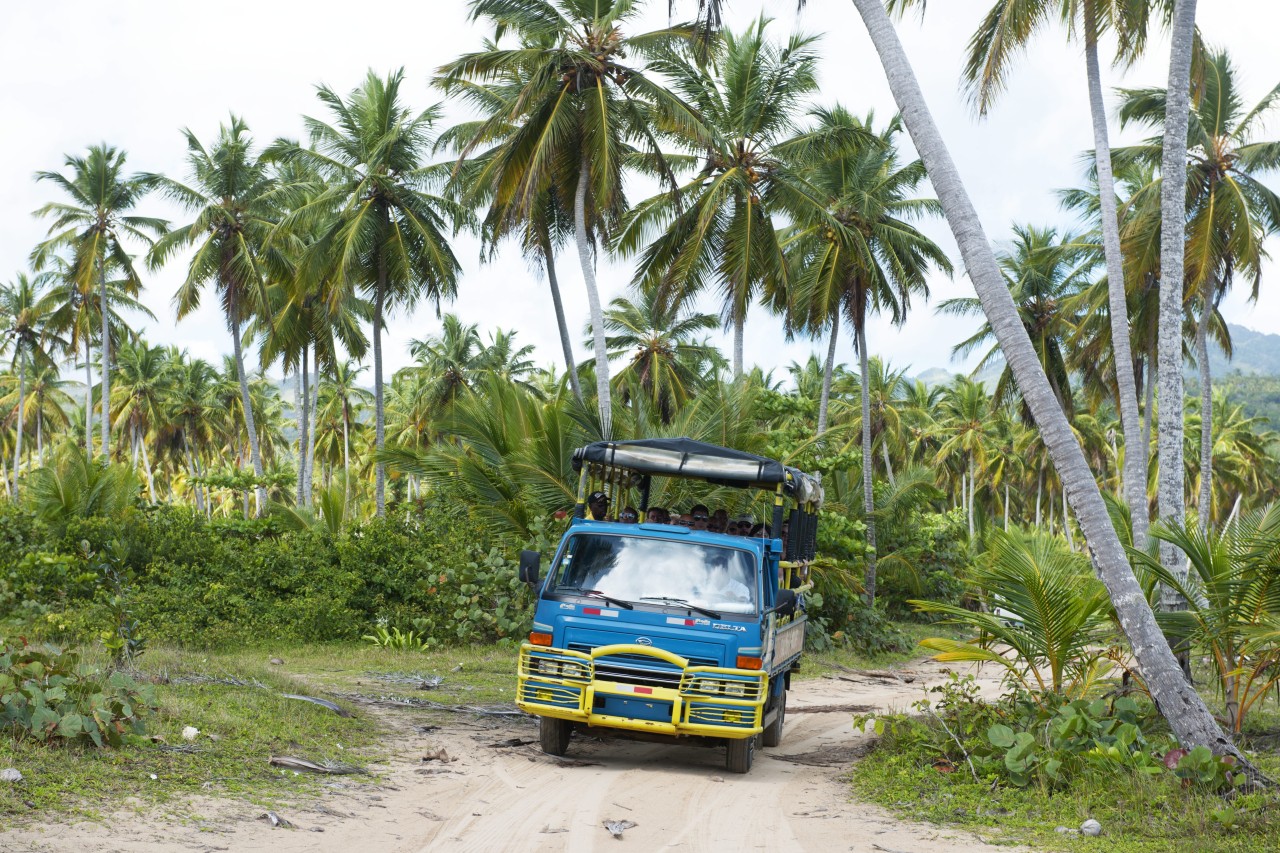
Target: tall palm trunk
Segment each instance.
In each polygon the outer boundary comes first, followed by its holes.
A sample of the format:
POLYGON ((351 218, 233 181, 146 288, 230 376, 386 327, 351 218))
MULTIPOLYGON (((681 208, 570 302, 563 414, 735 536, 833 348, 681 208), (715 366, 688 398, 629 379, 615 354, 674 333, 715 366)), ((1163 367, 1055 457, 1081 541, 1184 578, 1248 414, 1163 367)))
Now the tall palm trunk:
MULTIPOLYGON (((266 491, 264 483, 264 470, 261 458, 243 353, 238 303, 236 296, 236 288, 229 288, 229 314, 233 339, 233 349, 241 395, 241 399, 251 461, 257 482, 256 487, 257 513, 261 514, 266 508, 266 491)), ((248 518, 247 492, 245 511, 248 518)))
POLYGON ((571 389, 579 403, 583 403, 583 398, 575 361, 573 355, 572 346, 561 296, 554 259, 554 249, 545 225, 540 229, 539 240, 558 327, 567 374, 571 389))
POLYGON ((146 440, 145 431, 140 426, 136 428, 137 441, 141 451, 143 465, 147 480, 149 499, 151 503, 155 503, 157 499, 153 474, 146 445, 146 440))
POLYGON ((101 404, 102 408, 101 429, 101 444, 104 454, 110 456, 109 446, 110 438, 110 418, 108 410, 110 395, 111 352, 109 334, 108 292, 104 260, 99 258, 98 268, 100 284, 101 338, 100 346, 101 358, 101 404))
POLYGON ((86 330, 84 345, 85 349, 85 443, 87 458, 92 459, 94 450, 93 433, 93 408, 92 404, 93 388, 91 373, 91 353, 89 336, 86 330))
POLYGON ((744 371, 745 309, 742 314, 736 314, 733 320, 733 362, 732 367, 734 380, 740 379, 744 371))
POLYGON ((347 405, 344 399, 343 408, 343 452, 344 474, 344 493, 349 493, 349 488, 350 471, 349 464, 349 418, 347 405))
MULTIPOLYGON (((378 266, 378 277, 374 308, 373 331, 375 401, 375 446, 380 455, 384 447, 385 435, 385 422, 383 376, 382 341, 381 335, 384 312, 384 304, 387 279, 386 259, 379 251, 378 266)), ((381 518, 385 516, 385 489, 386 475, 385 466, 379 454, 375 467, 375 477, 376 515, 381 518)))
POLYGON ((1069 506, 1065 489, 1062 496, 1063 527, 1065 536, 1069 549, 1074 552, 1075 546, 1070 520, 1069 506))
POLYGON ((37 434, 36 438, 37 442, 37 465, 43 466, 43 400, 38 395, 37 400, 37 434))
POLYGON ((304 345, 302 351, 299 371, 300 375, 301 391, 299 400, 300 408, 300 427, 298 453, 298 479, 297 500, 298 506, 306 506, 308 502, 308 491, 307 484, 309 476, 307 454, 310 420, 309 410, 311 401, 310 390, 310 376, 308 364, 308 347, 304 345))
MULTIPOLYGON (((823 379, 819 404, 816 434, 820 436, 825 433, 827 427, 828 411, 837 344, 839 324, 839 317, 833 320, 832 329, 826 359, 824 364, 823 379)), ((870 464, 868 454, 864 467, 870 464)), ((865 365, 862 385, 865 385, 865 365)))
POLYGON ((1017 311, 976 212, 929 110, 882 0, 853 0, 879 55, 904 122, 925 165, 991 326, 1060 475, 1123 629, 1129 639, 1145 683, 1176 736, 1184 746, 1206 745, 1216 753, 1234 753, 1240 766, 1258 775, 1223 733, 1199 695, 1185 679, 1136 580, 1085 456, 1050 386, 1017 311))
POLYGON ((587 292, 593 337, 597 394, 602 437, 609 440, 612 436, 611 407, 611 393, 603 314, 594 269, 590 239, 586 223, 586 204, 588 184, 590 180, 590 162, 583 156, 580 166, 578 182, 575 192, 574 215, 577 246, 584 282, 587 292))
POLYGON ((1006 482, 1004 487, 1003 528, 1006 532, 1009 528, 1010 506, 1010 488, 1008 483, 1006 482))
MULTIPOLYGON (((1186 202, 1186 150, 1190 103, 1190 74, 1195 24, 1196 0, 1176 0, 1171 27, 1171 53, 1167 91, 1162 167, 1160 289, 1159 293, 1158 380, 1159 385, 1158 436, 1159 479, 1157 489, 1159 518, 1170 527, 1181 525, 1185 514, 1184 419, 1182 361, 1182 337, 1186 202)), ((1187 569, 1186 559, 1177 547, 1164 541, 1160 546, 1161 564, 1175 577, 1184 577, 1187 569)), ((1171 588, 1161 588, 1161 604, 1165 610, 1181 609, 1183 601, 1171 588)))
POLYGON ((865 316, 861 328, 855 330, 862 376, 861 389, 862 429, 862 468, 864 511, 864 518, 866 526, 867 560, 865 584, 867 604, 873 607, 875 600, 877 564, 877 548, 872 469, 872 443, 870 409, 870 388, 866 378, 868 374, 868 356, 865 331, 865 316))
POLYGON ((1140 425, 1135 377, 1132 368, 1133 363, 1126 290, 1108 130, 1098 54, 1097 0, 1087 0, 1083 5, 1086 64, 1100 200, 1102 237, 1107 271, 1112 347, 1118 394, 1118 406, 1126 450, 1123 475, 1124 493, 1132 521, 1134 546, 1140 549, 1145 548, 1149 523, 1146 496, 1146 452, 1139 443, 1140 425))
POLYGON ((1212 389, 1207 336, 1212 310, 1210 291, 1211 279, 1206 276, 1201 313, 1197 325, 1196 343, 1199 368, 1201 423, 1200 448, 1200 485, 1197 504, 1200 531, 1208 531, 1210 522, 1212 505, 1212 465, 1213 445, 1212 422, 1212 389))
POLYGON ((1147 377, 1145 393, 1145 404, 1143 430, 1143 444, 1144 452, 1149 456, 1150 452, 1152 429, 1152 423, 1155 405, 1154 397, 1157 380, 1156 375, 1156 357, 1153 345, 1146 359, 1146 367, 1147 377))
POLYGON ((19 498, 19 484, 18 484, 24 427, 25 389, 25 374, 26 362, 19 349, 19 371, 20 377, 19 394, 15 420, 15 426, 16 436, 13 469, 13 486, 12 493, 15 500, 19 498))
POLYGON ((976 477, 974 456, 970 454, 968 462, 968 485, 967 516, 969 539, 973 539, 975 532, 975 481, 976 477))
POLYGON ((1042 466, 1038 470, 1037 483, 1035 521, 1036 530, 1040 528, 1042 524, 1042 502, 1044 479, 1044 470, 1042 466))
POLYGON ((313 365, 311 395, 308 409, 309 419, 306 464, 307 470, 305 501, 307 506, 312 506, 313 498, 315 474, 315 447, 318 424, 318 397, 320 378, 318 356, 313 356, 313 365))
POLYGON ((298 469, 295 493, 295 505, 299 507, 303 506, 304 497, 303 493, 305 433, 307 421, 305 415, 306 396, 304 395, 303 382, 304 373, 303 369, 297 369, 295 376, 295 403, 298 439, 297 456, 298 461, 297 465, 298 469))
POLYGON ((191 479, 197 511, 201 514, 205 514, 205 502, 200 484, 196 482, 197 472, 186 428, 182 431, 184 455, 188 470, 188 474, 191 479))
POLYGON ((882 455, 885 466, 887 480, 891 488, 896 488, 896 484, 895 477, 887 444, 887 438, 882 436, 881 447, 882 455))

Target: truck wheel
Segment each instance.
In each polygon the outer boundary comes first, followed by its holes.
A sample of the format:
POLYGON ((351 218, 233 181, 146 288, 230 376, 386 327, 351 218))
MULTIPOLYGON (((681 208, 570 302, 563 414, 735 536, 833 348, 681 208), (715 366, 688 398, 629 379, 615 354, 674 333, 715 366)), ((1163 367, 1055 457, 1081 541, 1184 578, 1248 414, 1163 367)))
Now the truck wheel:
POLYGON ((742 739, 730 739, 727 743, 726 768, 729 772, 743 774, 749 772, 753 763, 756 741, 756 736, 742 739))
POLYGON ((567 751, 572 731, 572 725, 569 721, 550 717, 541 717, 539 735, 540 746, 544 753, 556 756, 563 756, 567 751))
POLYGON ((777 715, 772 724, 765 728, 761 735, 763 747, 778 747, 782 741, 786 710, 786 692, 784 689, 777 700, 777 715))

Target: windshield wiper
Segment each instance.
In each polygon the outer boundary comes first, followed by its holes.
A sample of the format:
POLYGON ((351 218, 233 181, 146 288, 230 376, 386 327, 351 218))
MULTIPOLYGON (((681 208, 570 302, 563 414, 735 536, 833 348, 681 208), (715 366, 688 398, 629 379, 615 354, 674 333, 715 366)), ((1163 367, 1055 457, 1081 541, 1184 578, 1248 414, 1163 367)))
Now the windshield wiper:
POLYGON ((634 604, 628 601, 612 597, 598 590, 590 589, 586 589, 579 587, 561 587, 555 591, 576 594, 592 597, 597 597, 602 599, 606 602, 622 608, 630 610, 634 609, 634 604))
POLYGON ((674 604, 716 619, 723 618, 719 612, 693 604, 683 598, 644 596, 639 600, 644 601, 655 601, 674 604))

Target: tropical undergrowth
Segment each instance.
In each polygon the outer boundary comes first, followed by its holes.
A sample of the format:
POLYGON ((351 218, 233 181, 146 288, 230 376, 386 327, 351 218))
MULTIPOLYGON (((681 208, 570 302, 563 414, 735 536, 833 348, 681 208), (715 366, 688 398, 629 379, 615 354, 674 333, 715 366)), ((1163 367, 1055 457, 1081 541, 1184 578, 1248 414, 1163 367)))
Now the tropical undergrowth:
MULTIPOLYGON (((1086 819, 1102 823, 1101 850, 1251 850, 1279 827, 1273 815, 1276 797, 1237 772, 1232 759, 1213 756, 1204 746, 1188 750, 1178 743, 1148 697, 1117 636, 1109 601, 1085 558, 1054 538, 1012 531, 993 533, 968 578, 976 590, 974 609, 927 601, 913 602, 919 609, 939 615, 968 636, 925 638, 920 645, 935 651, 937 660, 997 667, 1002 672, 1007 693, 993 702, 983 698, 971 676, 952 675, 948 683, 935 687, 907 713, 858 720, 877 733, 876 758, 856 768, 853 782, 859 793, 928 820, 997 827, 1040 848, 1063 847, 1086 819)), ((1266 772, 1280 766, 1280 757, 1259 740, 1242 744, 1248 758, 1266 772)))

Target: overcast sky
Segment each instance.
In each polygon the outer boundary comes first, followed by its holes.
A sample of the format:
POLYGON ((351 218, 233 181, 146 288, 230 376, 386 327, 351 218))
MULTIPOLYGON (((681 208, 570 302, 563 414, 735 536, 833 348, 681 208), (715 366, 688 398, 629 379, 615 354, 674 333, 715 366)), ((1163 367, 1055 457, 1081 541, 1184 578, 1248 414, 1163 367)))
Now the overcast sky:
MULTIPOLYGON (((28 253, 48 227, 30 213, 54 197, 54 187, 31 180, 37 169, 61 169, 63 156, 102 140, 128 151, 130 168, 185 176, 183 126, 208 141, 231 110, 245 118, 258 142, 302 135, 300 114, 324 115, 314 95, 317 82, 348 92, 368 70, 406 69, 408 102, 418 109, 440 99, 428 83, 438 65, 479 45, 486 30, 467 21, 464 0, 275 2, 224 0, 216 4, 123 0, 107 3, 64 0, 56 3, 3 3, 0 20, 0 264, 0 281, 26 268, 28 253)), ((965 41, 992 0, 934 0, 924 23, 913 15, 899 29, 927 98, 993 241, 1004 240, 1013 222, 1073 224, 1058 208, 1055 190, 1081 183, 1080 153, 1092 146, 1082 55, 1055 30, 1042 37, 1016 66, 1009 88, 987 120, 976 121, 963 100, 957 80, 965 41)), ((780 40, 793 30, 822 35, 821 102, 838 101, 859 113, 874 108, 882 121, 895 111, 883 74, 851 2, 814 0, 797 16, 793 0, 730 0, 727 23, 738 29, 762 12, 775 18, 771 33, 780 40)), ((544 281, 510 248, 490 264, 480 265, 476 240, 463 236, 455 243, 465 271, 452 309, 468 323, 519 330, 519 340, 536 345, 540 361, 559 361, 559 344, 544 281)), ((1280 27, 1280 5, 1273 0, 1200 0, 1198 22, 1210 44, 1230 47, 1249 106, 1280 81, 1274 38, 1280 27)), ((869 346, 897 367, 962 369, 949 348, 974 330, 974 322, 935 316, 932 306, 919 304, 902 330, 879 321, 869 324, 869 346)), ((230 350, 230 339, 214 298, 180 324, 173 320, 172 298, 184 271, 174 263, 148 278, 144 301, 159 319, 139 322, 153 342, 185 346, 192 355, 213 359, 230 350)), ((826 347, 806 341, 785 344, 778 323, 756 308, 747 323, 747 362, 777 369, 826 347)), ((1227 319, 1264 332, 1280 333, 1280 269, 1268 266, 1257 306, 1238 291, 1223 304, 1227 319)), ((392 317, 385 352, 389 371, 408 363, 407 341, 436 334, 441 326, 432 309, 392 317)), ((1117 71, 1104 71, 1104 87, 1165 84, 1168 46, 1162 35, 1152 40, 1148 58, 1120 80, 1117 71)), ((575 253, 569 252, 558 263, 567 310, 581 356, 586 303, 575 253)), ((601 263, 599 281, 605 301, 625 293, 633 271, 627 261, 601 263)), ((933 280, 933 301, 973 293, 966 278, 933 280)), ((139 211, 184 223, 183 214, 158 200, 146 200, 139 211)), ((657 28, 667 22, 666 0, 652 0, 642 25, 657 28)), ((958 259, 949 231, 938 221, 927 229, 958 259)), ((850 335, 844 334, 840 361, 855 361, 850 335)), ((1280 136, 1280 121, 1267 130, 1280 136)))

